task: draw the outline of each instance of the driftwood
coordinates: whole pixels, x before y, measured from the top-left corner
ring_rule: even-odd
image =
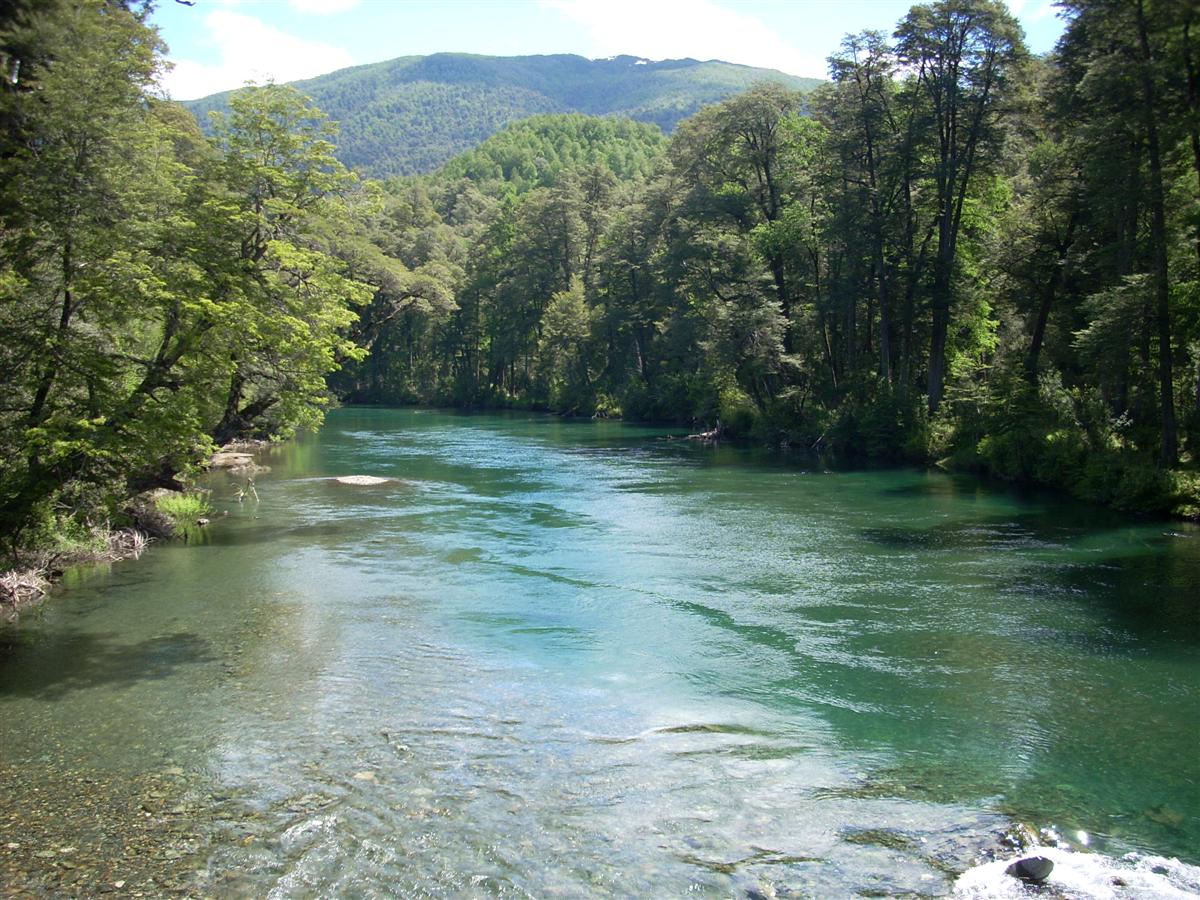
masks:
[[[254,456],[250,453],[221,450],[214,454],[209,461],[209,467],[214,468],[243,469],[254,466]]]
[[[32,569],[13,570],[0,574],[0,621],[15,621],[21,607],[34,602],[39,599],[49,590],[50,583],[43,569]]]
[[[716,442],[720,440],[724,432],[724,425],[718,420],[715,427],[710,430],[688,435],[686,440],[692,440],[704,442]]]
[[[126,528],[106,533],[106,549],[58,553],[31,553],[18,560],[19,567],[0,574],[0,621],[15,622],[23,608],[34,604],[48,592],[53,583],[68,566],[109,562],[140,557],[150,540],[145,533],[133,528]]]

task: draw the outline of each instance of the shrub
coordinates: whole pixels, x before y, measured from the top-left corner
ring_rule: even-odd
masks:
[[[717,401],[717,418],[731,436],[745,437],[755,430],[760,418],[759,410],[749,396],[733,383],[727,383],[719,389]]]
[[[622,408],[619,402],[612,396],[604,392],[599,392],[596,396],[593,411],[593,417],[603,419],[614,419],[622,417]]]
[[[199,519],[211,513],[211,508],[207,498],[208,491],[191,491],[183,493],[165,493],[155,498],[155,508],[168,517],[176,528],[183,529],[197,525]]]
[[[860,387],[842,403],[827,431],[827,442],[839,461],[846,462],[861,462],[870,461],[890,463],[926,459],[930,443],[929,423],[922,402],[903,397],[888,384],[871,384]]]

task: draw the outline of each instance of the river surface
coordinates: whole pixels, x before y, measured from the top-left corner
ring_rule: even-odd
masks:
[[[533,416],[338,409],[321,432],[266,453],[255,500],[236,501],[234,477],[212,476],[213,506],[228,511],[191,542],[155,546],[140,560],[74,576],[39,609],[0,634],[0,883],[7,893],[314,897],[453,896],[945,896],[1014,821],[1053,830],[1082,857],[1155,873],[1162,897],[1200,888],[1200,532],[1180,524],[1135,522],[1053,496],[1021,495],[968,478],[911,470],[830,473],[781,454],[665,439],[665,430]],[[399,480],[372,488],[334,483],[331,475],[385,475]]]

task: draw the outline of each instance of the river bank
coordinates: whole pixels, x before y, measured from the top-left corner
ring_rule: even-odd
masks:
[[[661,427],[706,443],[724,442],[751,448],[782,450],[828,468],[926,467],[993,480],[998,486],[1042,489],[1131,516],[1200,523],[1200,469],[1196,468],[1194,452],[1184,453],[1184,465],[1164,470],[1153,456],[1129,450],[1114,434],[1088,434],[1075,423],[1055,430],[1040,430],[1023,422],[992,436],[956,423],[948,413],[932,421],[920,411],[883,408],[844,409],[830,419],[807,423],[744,408],[737,414],[696,419],[627,416],[619,406],[607,406],[592,414],[555,410],[543,404],[513,401],[458,407],[415,401],[394,406],[364,402],[349,405],[375,409],[408,408],[463,415],[529,413],[570,421],[623,421],[634,427]]]
[[[96,528],[84,546],[67,546],[50,550],[22,552],[14,564],[0,574],[0,623],[12,624],[18,620],[22,613],[37,605],[50,591],[53,585],[72,567],[106,564],[138,559],[152,540],[145,532],[133,527],[115,529]]]
[[[0,575],[0,623],[15,623],[22,613],[37,605],[70,568],[108,564],[138,559],[152,542],[169,540],[208,523],[210,508],[202,493],[193,489],[177,490],[160,488],[129,497],[122,505],[122,518],[127,523],[115,527],[109,522],[92,526],[86,533],[63,536],[53,545],[44,549],[26,549],[12,552]],[[257,455],[273,443],[261,440],[241,440],[228,443],[212,454],[201,467],[204,472],[223,470],[244,481],[243,493],[254,491],[253,478],[270,470],[260,463]]]

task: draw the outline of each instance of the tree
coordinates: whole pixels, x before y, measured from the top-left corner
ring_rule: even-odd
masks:
[[[931,292],[932,320],[928,372],[928,404],[931,412],[936,412],[942,399],[945,379],[946,344],[954,290],[954,269],[964,207],[973,179],[1001,146],[999,126],[1004,110],[1003,101],[1026,55],[1020,26],[999,0],[940,0],[932,4],[913,7],[896,31],[900,61],[914,71],[913,89],[927,103],[936,140],[931,154],[937,201],[937,244]]]
[[[830,72],[836,87],[824,105],[824,118],[833,135],[833,141],[842,157],[843,184],[855,186],[853,202],[859,221],[865,216],[870,243],[870,280],[879,314],[878,344],[880,376],[890,383],[894,376],[894,300],[888,262],[890,221],[895,203],[901,194],[886,172],[887,157],[896,151],[896,120],[894,93],[895,56],[882,33],[868,31],[844,38],[840,53],[830,58]]]
[[[713,213],[724,216],[730,224],[747,234],[760,225],[769,230],[783,219],[788,204],[791,173],[781,160],[787,133],[785,122],[799,113],[800,95],[774,83],[762,83],[720,104],[707,108],[683,125],[672,145],[672,158],[677,170],[695,186],[697,202],[704,202]],[[784,242],[768,239],[762,243],[766,262],[771,273],[778,306],[786,323],[790,319],[795,290],[788,276]],[[790,349],[792,338],[786,329],[783,344]]]
[[[96,485],[146,479],[163,458],[179,455],[191,440],[187,414],[170,421],[163,430],[144,430],[145,412],[155,412],[173,386],[167,375],[172,349],[163,345],[174,303],[169,296],[189,276],[170,250],[188,224],[178,212],[190,175],[173,157],[172,146],[147,97],[157,78],[159,42],[135,13],[94,0],[27,15],[3,40],[3,44],[41,48],[23,59],[19,89],[0,91],[7,128],[0,151],[0,234],[6,374],[0,418],[0,438],[8,461],[0,485],[4,508],[0,529],[11,536],[29,524],[34,511],[67,482]]]
[[[582,279],[574,277],[569,288],[555,293],[551,298],[542,319],[541,335],[538,349],[542,374],[547,386],[548,399],[553,408],[566,411],[576,411],[587,400],[586,395],[591,385],[587,348],[591,336],[592,318],[586,303]]]
[[[93,1],[52,7],[21,21],[23,45],[45,47],[22,67],[22,90],[0,92],[7,129],[0,137],[0,318],[8,341],[0,351],[9,376],[0,389],[0,447],[9,461],[0,475],[0,532],[12,546],[45,538],[37,529],[68,517],[85,522],[113,514],[128,495],[155,485],[180,486],[175,476],[203,456],[213,435],[224,437],[250,427],[272,433],[317,420],[327,395],[323,376],[346,358],[361,355],[342,335],[354,317],[348,305],[368,298],[372,289],[345,276],[343,262],[326,252],[342,213],[331,192],[350,181],[333,159],[315,114],[287,91],[269,89],[240,98],[220,149],[206,143],[193,123],[153,96],[161,51],[155,33],[124,5]]]
[[[215,173],[227,193],[211,202],[219,204],[219,215],[229,230],[227,254],[239,263],[238,291],[244,315],[225,321],[221,335],[232,365],[223,411],[211,434],[218,443],[258,430],[279,432],[316,421],[314,411],[326,402],[324,376],[345,360],[363,355],[343,334],[356,318],[349,306],[367,302],[374,290],[346,276],[344,264],[331,254],[347,211],[341,200],[356,180],[334,157],[334,127],[294,89],[273,84],[239,91],[230,97],[230,116],[216,116],[216,142],[223,155]]]
[[[1113,399],[1114,413],[1129,415],[1137,426],[1153,428],[1160,466],[1172,467],[1178,460],[1178,429],[1175,402],[1178,342],[1172,295],[1189,296],[1185,271],[1197,272],[1194,247],[1182,253],[1179,238],[1185,234],[1195,241],[1194,211],[1200,207],[1200,189],[1192,143],[1194,129],[1191,30],[1195,11],[1187,3],[1148,4],[1141,0],[1069,5],[1071,20],[1061,45],[1063,110],[1071,117],[1071,141],[1080,161],[1080,182],[1085,198],[1083,227],[1090,247],[1091,291],[1096,298],[1130,296],[1130,283],[1144,286],[1142,315],[1129,336],[1137,369],[1132,400],[1126,401],[1124,389]]]

